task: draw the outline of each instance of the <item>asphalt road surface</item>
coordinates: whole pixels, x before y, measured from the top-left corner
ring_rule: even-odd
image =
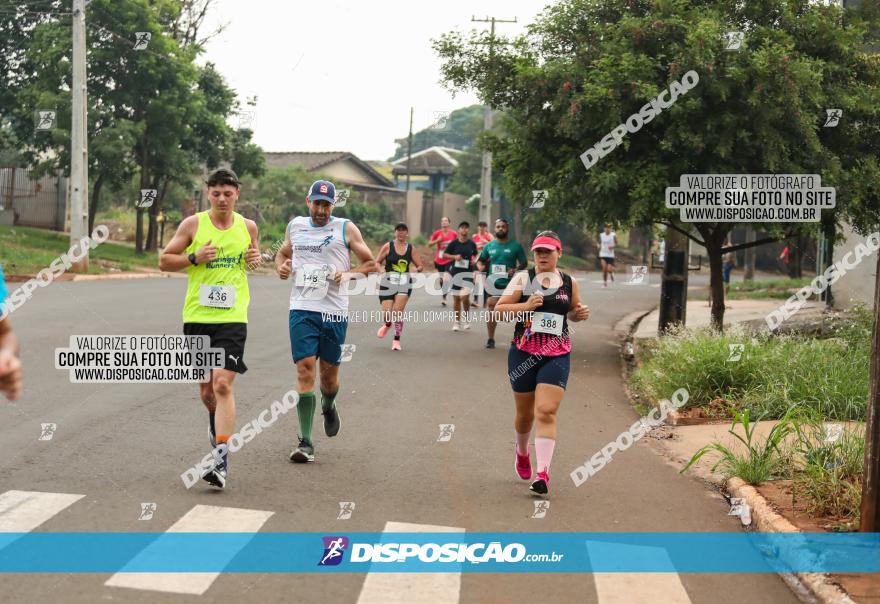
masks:
[[[556,451],[551,468],[551,504],[543,518],[534,518],[534,499],[513,471],[513,401],[506,374],[506,348],[513,326],[500,326],[495,350],[484,350],[485,328],[477,323],[470,332],[451,333],[449,322],[431,321],[406,324],[402,352],[390,351],[391,335],[379,341],[375,323],[351,322],[347,341],[357,346],[351,360],[342,365],[339,407],[343,425],[338,438],[326,439],[316,414],[316,463],[292,465],[286,457],[295,445],[297,425],[294,410],[230,457],[229,487],[222,493],[200,484],[185,490],[179,475],[208,453],[207,416],[193,384],[71,384],[66,371],[54,369],[54,349],[67,346],[71,334],[180,334],[184,278],[55,283],[40,290],[10,318],[22,342],[26,394],[17,404],[0,403],[0,531],[128,531],[209,530],[218,521],[228,531],[378,532],[383,530],[544,531],[741,531],[738,518],[727,516],[724,500],[701,482],[683,475],[644,441],[623,452],[584,485],[575,487],[568,474],[637,419],[622,390],[615,322],[632,311],[651,308],[659,299],[659,276],[651,274],[652,284],[602,290],[599,274],[579,275],[583,297],[593,314],[573,335],[572,372],[562,406]],[[533,602],[772,603],[798,601],[778,576],[771,574],[404,574],[228,574],[129,577],[106,574],[6,575],[0,602],[130,602]],[[246,360],[250,370],[235,381],[239,428],[296,385],[287,332],[288,284],[268,276],[253,276]],[[407,310],[440,311],[439,299],[417,291]],[[378,309],[376,298],[354,298],[353,312]],[[341,501],[356,503],[350,519],[337,519]],[[456,426],[449,442],[438,442],[440,424]],[[40,440],[44,422],[56,424],[51,440]],[[143,502],[156,504],[152,519],[141,520]]]

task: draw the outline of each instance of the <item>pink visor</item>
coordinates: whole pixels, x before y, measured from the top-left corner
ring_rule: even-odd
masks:
[[[545,236],[540,236],[535,239],[532,244],[531,249],[533,251],[540,248],[556,250],[561,251],[561,243],[553,238]]]

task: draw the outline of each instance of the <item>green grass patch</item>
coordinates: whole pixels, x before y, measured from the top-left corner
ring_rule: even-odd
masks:
[[[565,254],[558,259],[558,267],[565,270],[583,270],[587,271],[592,269],[593,265],[590,261],[584,259],[576,256]]]
[[[25,227],[0,227],[0,261],[6,274],[13,275],[35,274],[41,270],[48,267],[53,260],[70,249],[70,239],[68,234],[45,230]],[[157,268],[157,253],[137,255],[133,246],[109,241],[102,244],[89,253],[92,260],[106,261],[111,266],[103,266],[94,262],[90,263],[89,273],[97,274],[107,272],[109,267],[119,268],[123,265],[137,268],[142,267]]]
[[[871,314],[863,308],[854,308],[848,315],[831,326],[832,338],[822,339],[798,335],[753,337],[735,326],[721,335],[708,329],[678,331],[659,339],[641,351],[642,366],[633,372],[631,380],[633,389],[646,399],[656,401],[667,397],[678,388],[686,388],[691,396],[684,408],[703,406],[723,398],[734,410],[751,409],[754,414],[770,419],[782,418],[791,406],[800,405],[814,411],[824,419],[864,421],[868,396],[870,344],[873,323]],[[731,361],[731,345],[742,345],[741,359]]]
[[[739,281],[731,283],[727,299],[786,299],[798,290],[811,282],[812,277],[799,279],[775,279],[755,281]]]

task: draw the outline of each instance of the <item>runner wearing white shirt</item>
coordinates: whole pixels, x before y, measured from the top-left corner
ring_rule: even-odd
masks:
[[[284,242],[275,259],[279,277],[286,280],[293,274],[294,283],[290,297],[289,326],[292,355],[297,371],[299,399],[297,411],[301,432],[298,445],[289,457],[292,462],[302,463],[314,461],[312,426],[316,402],[314,387],[317,361],[320,357],[320,375],[321,403],[325,434],[331,437],[338,433],[340,421],[335,401],[339,388],[339,365],[347,330],[348,299],[340,289],[340,283],[357,274],[365,275],[377,271],[377,265],[358,228],[350,220],[331,216],[335,201],[335,186],[329,181],[319,180],[312,184],[306,201],[310,216],[294,218],[288,225]],[[361,263],[356,269],[351,269],[350,252],[354,252]]]
[[[599,234],[600,244],[599,255],[602,269],[603,279],[603,287],[608,287],[608,277],[610,276],[612,283],[614,280],[614,265],[615,263],[614,250],[617,244],[616,234],[612,230],[611,223],[604,224],[604,232]]]

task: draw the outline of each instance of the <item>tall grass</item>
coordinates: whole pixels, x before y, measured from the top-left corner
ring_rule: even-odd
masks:
[[[719,443],[711,443],[699,449],[682,469],[682,473],[686,471],[705,455],[713,452],[720,454],[720,458],[712,467],[713,472],[720,467],[725,478],[736,476],[751,484],[755,485],[778,476],[784,470],[782,446],[786,438],[796,430],[793,420],[796,410],[793,408],[786,413],[762,442],[758,442],[755,437],[757,422],[765,418],[759,417],[753,421],[749,410],[737,412],[733,424],[729,431],[746,449],[741,453],[733,450]],[[737,424],[743,427],[743,435],[736,431]]]
[[[644,349],[641,366],[632,373],[632,387],[647,400],[659,400],[666,393],[683,387],[688,389],[690,397],[686,407],[703,406],[718,398],[725,399],[736,409],[750,408],[753,413],[772,418],[781,418],[794,404],[815,410],[821,417],[838,420],[864,420],[868,395],[870,346],[872,315],[861,307],[851,310],[848,318],[833,325],[834,338],[822,339],[799,335],[783,336],[750,336],[742,328],[732,327],[722,335],[709,329],[681,330],[671,333]],[[740,361],[729,361],[731,344],[744,345]]]

